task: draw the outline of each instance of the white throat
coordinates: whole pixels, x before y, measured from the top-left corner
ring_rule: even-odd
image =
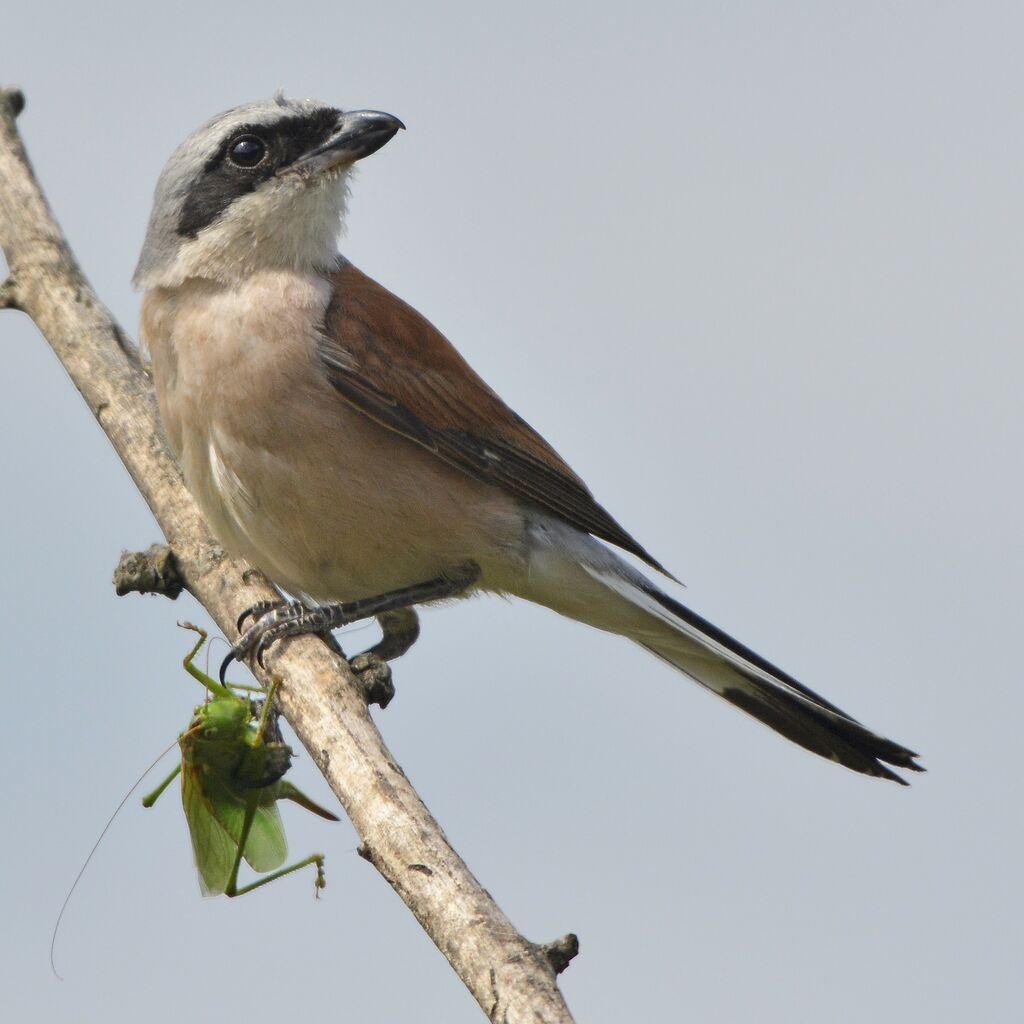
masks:
[[[286,270],[304,273],[330,266],[336,256],[338,238],[342,230],[348,195],[348,171],[340,174],[325,175],[313,182],[287,176],[273,179],[264,186],[234,201],[221,217],[205,228],[193,239],[183,241],[172,264],[151,272],[139,283],[143,289],[157,287],[174,288],[190,278],[202,278],[234,285],[261,271]]]

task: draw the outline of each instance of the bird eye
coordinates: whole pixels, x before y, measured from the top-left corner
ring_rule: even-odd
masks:
[[[252,134],[241,136],[230,144],[228,150],[228,157],[234,165],[244,168],[252,168],[261,163],[265,156],[267,148],[263,140]]]

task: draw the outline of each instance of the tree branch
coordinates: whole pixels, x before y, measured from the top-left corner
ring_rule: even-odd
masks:
[[[302,637],[275,645],[267,656],[268,672],[256,671],[264,684],[279,677],[281,710],[347,811],[361,839],[360,854],[371,862],[401,897],[493,1022],[571,1022],[571,1017],[555,982],[577,949],[574,935],[540,947],[522,937],[468,870],[387,749],[368,712],[363,690],[347,663],[318,638]],[[0,307],[18,308],[30,316],[54,350],[143,494],[172,548],[174,571],[226,634],[232,635],[238,614],[257,601],[280,597],[261,574],[226,554],[215,541],[183,483],[159,429],[154,395],[137,351],[89,286],[38,186],[14,122],[25,101],[17,89],[0,89],[0,243],[10,268],[10,279],[0,287]],[[160,556],[149,566],[129,568],[120,581],[152,590],[169,571],[168,560]]]

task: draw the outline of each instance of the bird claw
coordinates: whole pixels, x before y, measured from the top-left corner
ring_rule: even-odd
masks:
[[[395,657],[406,651],[418,634],[418,620],[412,608],[415,604],[453,596],[471,586],[480,576],[480,567],[474,562],[466,562],[435,578],[393,591],[344,603],[327,604],[309,608],[299,602],[259,602],[248,609],[237,619],[239,632],[251,617],[254,621],[244,631],[221,665],[220,678],[223,684],[227,666],[234,660],[241,661],[254,654],[260,667],[264,667],[264,654],[271,644],[280,639],[305,634],[325,635],[335,628],[372,616],[381,620],[384,633],[378,655]]]
[[[247,619],[252,618],[254,621],[259,619],[268,612],[287,604],[287,602],[267,600],[262,600],[247,608],[238,618],[236,622],[236,630],[241,634],[243,631],[243,626]]]
[[[237,620],[241,635],[222,662],[219,675],[223,684],[228,666],[235,660],[241,662],[252,656],[261,668],[265,668],[265,655],[273,643],[284,638],[311,633],[324,633],[330,626],[329,615],[322,609],[310,609],[298,602],[283,602],[261,601],[245,611]],[[394,696],[395,692],[389,665],[385,659],[371,650],[351,658],[349,665],[358,678],[366,702],[385,708]],[[242,625],[251,620],[251,624],[242,632]]]
[[[349,666],[358,678],[366,704],[377,704],[383,711],[396,694],[390,667],[386,661],[370,650],[349,659]]]
[[[238,619],[238,625],[241,635],[222,663],[220,670],[220,679],[223,684],[226,671],[231,662],[236,660],[240,662],[253,655],[260,668],[265,668],[265,655],[270,646],[277,640],[296,635],[321,632],[324,627],[316,611],[308,609],[299,602],[283,602],[261,601],[246,610]],[[241,633],[242,625],[251,618],[253,623]]]

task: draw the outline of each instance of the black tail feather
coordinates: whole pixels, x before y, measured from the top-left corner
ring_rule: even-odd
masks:
[[[760,680],[747,678],[750,689],[728,689],[722,694],[727,700],[802,747],[860,773],[891,780],[907,786],[906,780],[888,768],[886,764],[917,772],[925,770],[912,760],[917,755],[897,744],[873,733],[849,717],[821,711],[808,702],[797,700],[769,687]]]
[[[888,779],[903,785],[909,784],[886,765],[917,772],[926,770],[914,760],[918,755],[903,746],[875,734],[844,712],[688,608],[652,586],[645,591],[665,609],[711,643],[707,650],[713,654],[716,646],[724,651],[736,682],[735,686],[711,687],[727,700],[787,738],[810,751],[866,775]],[[646,645],[653,652],[704,684],[710,685],[694,671],[696,665],[670,659],[665,651]]]

